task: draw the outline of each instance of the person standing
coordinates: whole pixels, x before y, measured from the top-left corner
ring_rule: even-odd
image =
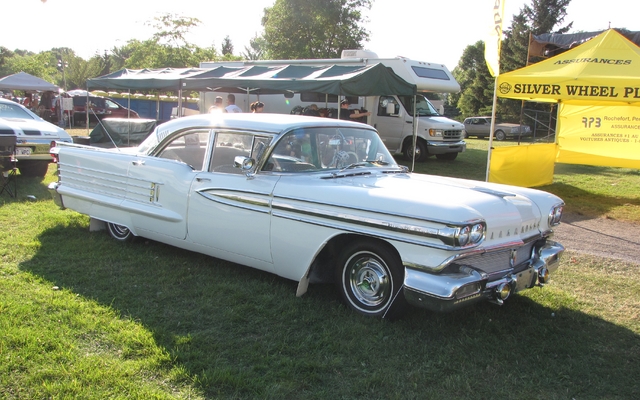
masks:
[[[215,98],[215,102],[214,105],[209,108],[209,113],[221,113],[226,112],[226,111],[223,104],[223,99],[220,95]]]
[[[228,94],[227,99],[228,106],[225,109],[227,113],[243,113],[242,109],[235,104],[235,95],[233,94]]]
[[[354,110],[350,110],[349,107],[350,103],[347,99],[343,99],[340,104],[340,119],[349,120],[355,120],[359,122],[365,122],[364,116],[365,117],[371,116],[371,113],[367,111]]]
[[[264,110],[264,103],[260,101],[256,101],[256,102],[250,104],[250,109],[252,113],[262,113]]]

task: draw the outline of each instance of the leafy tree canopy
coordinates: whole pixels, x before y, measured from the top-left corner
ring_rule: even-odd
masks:
[[[267,58],[276,59],[338,58],[343,49],[354,49],[362,47],[362,43],[368,39],[369,32],[359,25],[364,20],[362,9],[370,9],[372,0],[276,0],[273,6],[269,8],[265,8],[262,23],[264,30],[265,47]]]

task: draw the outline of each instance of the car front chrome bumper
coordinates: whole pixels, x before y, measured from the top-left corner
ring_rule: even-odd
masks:
[[[530,260],[523,265],[500,277],[489,280],[478,271],[471,269],[467,272],[463,272],[452,274],[431,274],[421,270],[405,267],[404,295],[408,303],[418,307],[440,312],[451,311],[479,301],[489,301],[500,304],[511,294],[536,286],[543,286],[548,280],[548,275],[557,270],[560,258],[565,249],[561,244],[553,241],[547,240]]]

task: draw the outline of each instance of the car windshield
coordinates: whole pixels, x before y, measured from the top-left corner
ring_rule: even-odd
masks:
[[[16,104],[0,103],[0,118],[10,118],[31,119],[35,119],[33,115],[32,115],[27,111],[23,108]]]
[[[287,172],[312,172],[330,170],[337,170],[364,167],[397,167],[397,164],[384,145],[375,131],[349,127],[320,127],[314,128],[295,129],[283,136],[276,145],[263,167],[262,171]]]
[[[417,116],[438,116],[440,115],[433,105],[422,95],[415,96],[416,102],[416,108]],[[414,96],[402,95],[403,96],[398,96],[404,107],[407,111],[410,116],[414,116],[413,115]]]

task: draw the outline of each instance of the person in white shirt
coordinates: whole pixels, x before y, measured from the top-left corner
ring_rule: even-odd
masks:
[[[225,109],[227,113],[243,113],[242,109],[235,104],[235,95],[232,94],[228,94],[227,99],[228,106]]]
[[[215,98],[215,102],[214,105],[209,108],[209,113],[221,113],[226,112],[226,111],[223,104],[223,99],[220,95]]]

